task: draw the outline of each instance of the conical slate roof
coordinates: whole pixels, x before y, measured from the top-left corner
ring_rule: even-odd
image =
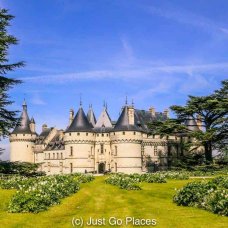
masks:
[[[107,111],[107,108],[104,106],[103,110],[99,117],[94,129],[95,129],[96,132],[108,132],[113,129],[113,128],[112,124],[111,119]]]
[[[114,128],[114,131],[144,131],[143,127],[142,129],[142,124],[138,118],[137,117],[135,112],[134,117],[134,124],[129,124],[128,112],[128,108],[126,105],[123,109],[121,114]]]
[[[96,118],[92,108],[92,105],[91,107],[90,105],[89,110],[87,114],[87,118],[91,125],[94,127],[96,123]]]
[[[67,129],[66,132],[90,132],[92,131],[92,127],[87,118],[82,107],[80,107],[74,119],[71,124]]]
[[[30,128],[30,121],[27,111],[27,105],[25,101],[24,101],[23,105],[21,106],[23,106],[23,110],[19,121],[17,125],[13,131],[12,134],[33,134]]]
[[[190,117],[189,119],[185,121],[185,124],[190,131],[199,131],[199,128],[196,122],[193,118]]]
[[[34,123],[35,125],[35,121],[33,117],[32,117],[30,121],[30,123]]]

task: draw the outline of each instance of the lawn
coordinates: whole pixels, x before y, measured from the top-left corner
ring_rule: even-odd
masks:
[[[109,227],[107,220],[111,217],[116,217],[124,220],[126,216],[149,219],[156,219],[157,223],[156,227],[188,228],[189,227],[199,228],[203,227],[225,227],[228,223],[228,218],[213,214],[209,212],[195,208],[187,207],[180,207],[172,203],[172,197],[175,192],[175,188],[179,188],[188,182],[194,180],[169,180],[168,183],[158,184],[151,183],[153,184],[144,183],[140,185],[143,190],[139,191],[132,191],[122,190],[115,186],[104,183],[104,177],[98,177],[91,183],[82,184],[80,191],[72,196],[62,200],[61,205],[51,207],[48,211],[37,214],[31,214],[27,213],[23,214],[12,214],[6,212],[7,204],[15,190],[0,190],[0,227],[58,227],[72,227],[72,218],[78,218],[82,217],[85,222],[89,217],[96,218],[106,218],[106,225],[97,227]],[[84,225],[84,227],[93,227]],[[134,226],[138,228],[143,226]],[[127,227],[133,227],[132,225]],[[118,226],[122,227],[126,226]]]

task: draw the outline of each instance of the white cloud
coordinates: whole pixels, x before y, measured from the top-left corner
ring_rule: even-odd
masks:
[[[200,15],[197,15],[183,9],[169,9],[153,7],[146,7],[145,10],[150,13],[153,14],[169,19],[170,19],[179,23],[192,25],[193,26],[200,27],[210,32],[218,32],[222,33],[226,35],[228,34],[228,29],[224,28],[221,28],[218,24],[211,20]]]
[[[31,99],[31,103],[35,105],[46,105],[46,102],[41,98],[39,94],[35,94]]]
[[[189,65],[162,65],[150,67],[151,66],[143,66],[135,68],[134,67],[128,68],[117,69],[107,70],[99,70],[79,72],[75,72],[63,74],[49,74],[37,76],[27,77],[20,78],[25,82],[50,84],[69,83],[73,81],[84,80],[88,80],[117,79],[123,80],[130,79],[128,80],[137,79],[150,79],[154,77],[158,77],[161,73],[162,74],[166,73],[167,75],[174,76],[171,74],[184,74],[188,75],[197,74],[203,74],[215,72],[217,73],[219,72],[228,73],[228,62],[223,62],[219,63],[212,63]],[[38,98],[34,102],[41,103]]]

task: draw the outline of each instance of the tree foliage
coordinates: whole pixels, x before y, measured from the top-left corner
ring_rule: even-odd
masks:
[[[21,162],[14,162],[4,161],[0,161],[0,174],[16,174],[24,176],[37,176],[44,175],[44,172],[38,171],[38,167],[39,168],[41,164],[37,163]]]
[[[206,161],[212,162],[212,150],[215,149],[223,150],[223,151],[227,150],[228,140],[228,80],[224,80],[226,81],[222,81],[222,86],[219,90],[215,90],[211,95],[205,96],[189,96],[185,106],[174,105],[169,108],[176,114],[176,119],[169,119],[163,122],[159,121],[155,121],[149,124],[149,127],[151,131],[151,134],[172,135],[172,134],[180,136],[181,138],[186,136],[195,139],[191,141],[191,148],[197,148],[201,146],[205,147],[204,148]],[[189,120],[194,120],[195,122],[200,121],[202,129],[195,130],[193,131],[184,124]],[[197,124],[194,126],[197,127]]]
[[[7,30],[8,26],[10,26],[10,21],[15,17],[9,14],[8,15],[8,10],[0,8],[0,139],[5,136],[9,135],[9,130],[17,124],[18,120],[17,116],[17,111],[12,111],[7,108],[13,103],[10,99],[8,92],[11,87],[21,82],[22,81],[7,77],[7,74],[24,65],[24,62],[9,63],[8,54],[9,48],[11,45],[15,45],[19,42],[15,37],[9,34]]]

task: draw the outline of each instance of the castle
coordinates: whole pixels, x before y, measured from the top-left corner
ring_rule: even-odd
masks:
[[[26,102],[24,100],[20,122],[11,133],[10,138],[10,161],[20,161],[36,163],[41,163],[40,170],[50,174],[54,174],[80,172],[103,173],[107,171],[112,172],[135,173],[147,172],[147,159],[159,165],[164,168],[169,164],[170,159],[174,159],[179,156],[180,151],[179,144],[179,138],[175,136],[163,137],[159,135],[150,135],[146,124],[156,119],[165,120],[168,118],[168,110],[161,112],[155,112],[155,108],[150,108],[148,111],[135,109],[134,105],[125,104],[117,121],[112,121],[105,105],[97,121],[91,105],[86,116],[81,104],[75,116],[74,111],[70,109],[69,124],[65,131],[59,130],[53,127],[48,128],[45,123],[42,127],[42,132],[37,134],[35,128],[35,123],[34,118],[29,119]],[[189,123],[190,128],[197,127],[197,123]]]

